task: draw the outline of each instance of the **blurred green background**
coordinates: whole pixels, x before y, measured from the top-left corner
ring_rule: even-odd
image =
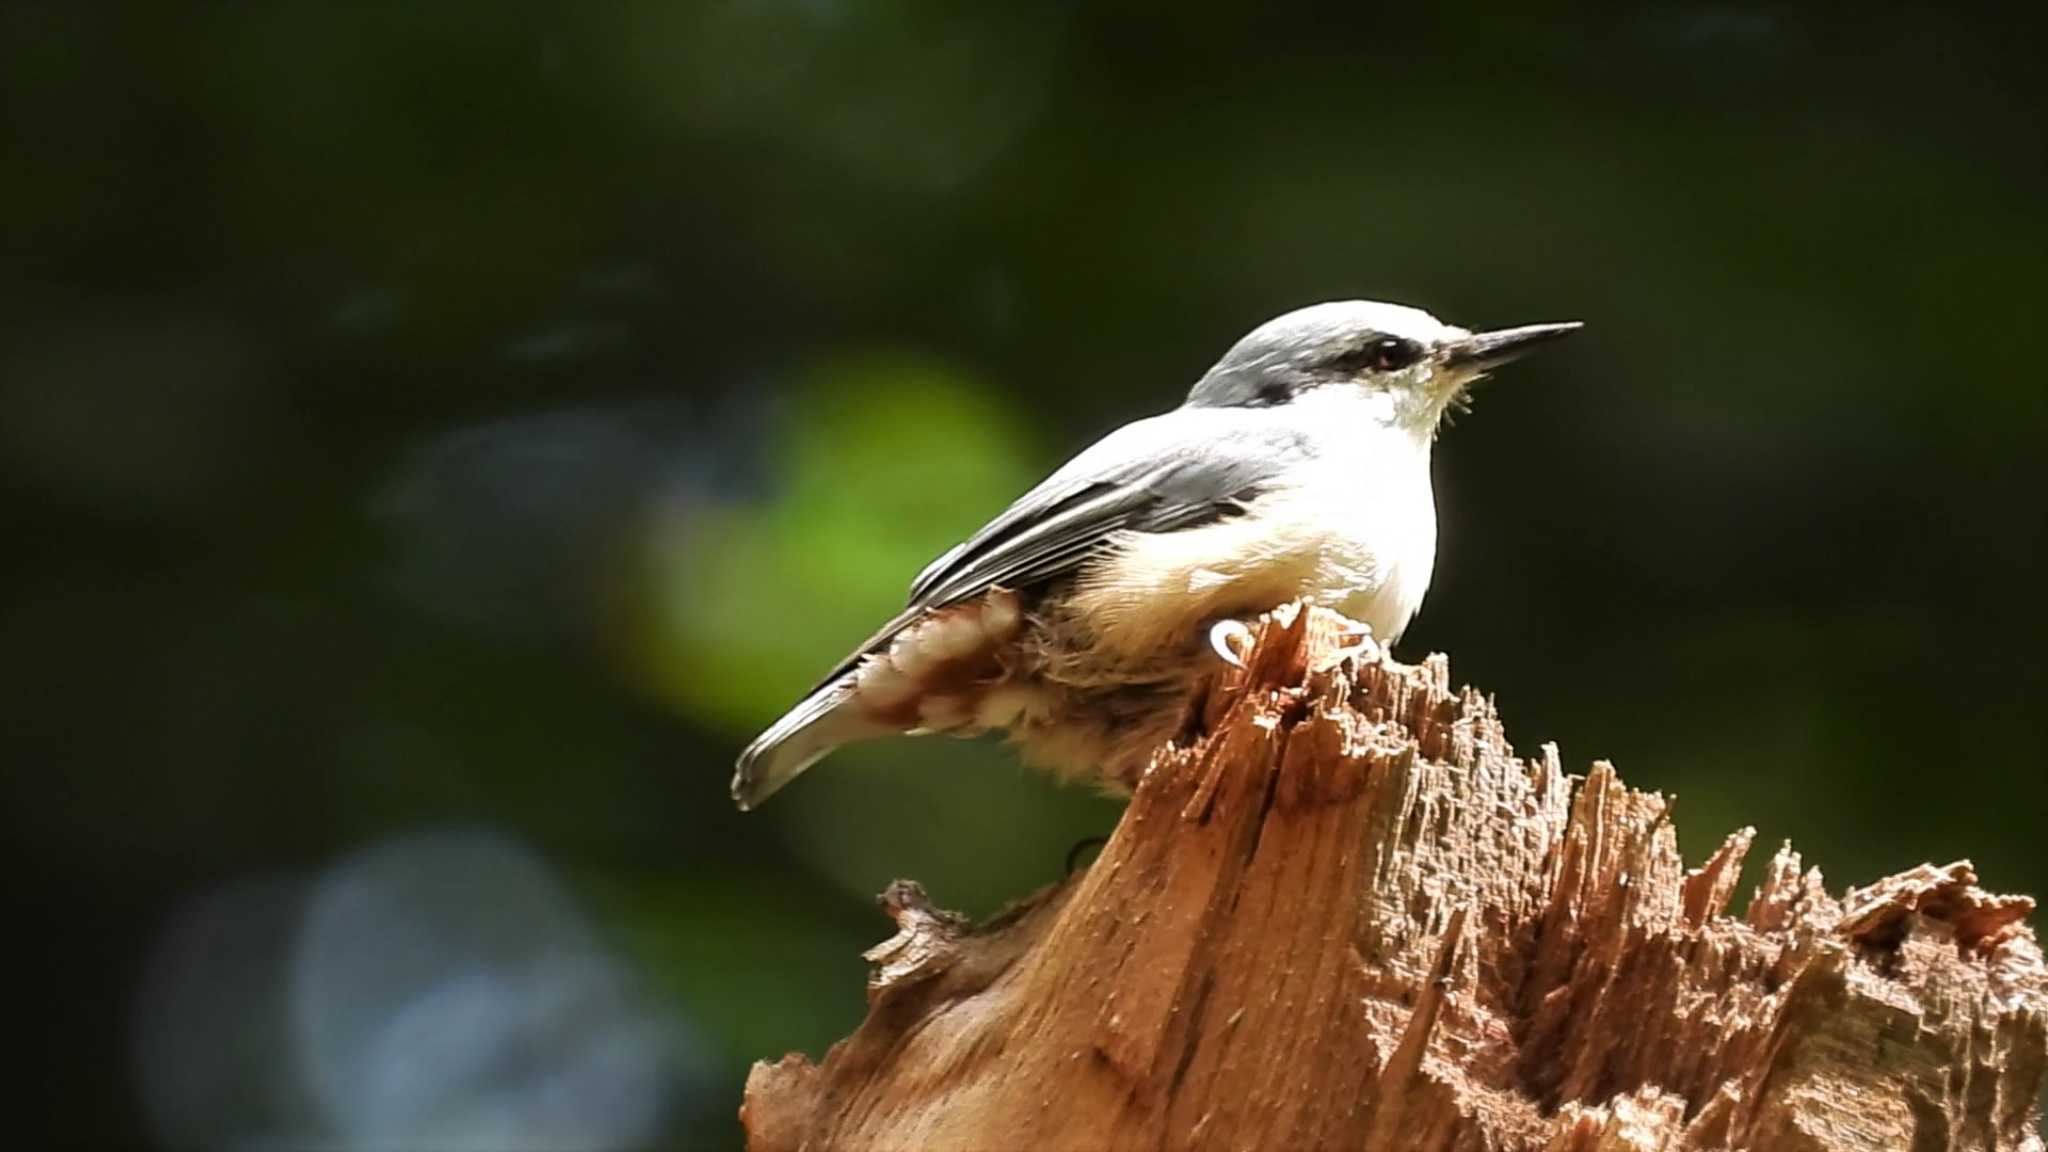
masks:
[[[1981,12],[1873,4],[1846,18],[1775,4],[1652,4],[1561,18],[1521,6],[1357,8],[1342,20],[1255,4],[977,6],[770,0],[659,4],[273,2],[218,6],[0,6],[0,487],[5,493],[7,843],[27,1127],[71,1146],[737,1147],[737,1095],[749,1060],[825,1048],[862,1014],[860,950],[888,933],[869,897],[898,874],[977,914],[1055,878],[1071,843],[1111,826],[1117,806],[1023,773],[999,747],[903,740],[847,753],[746,818],[724,792],[735,749],[896,604],[917,567],[1070,453],[1120,422],[1170,406],[1231,340],[1271,314],[1328,297],[1395,298],[1471,326],[1583,318],[1585,334],[1502,375],[1438,446],[1439,575],[1404,652],[1450,651],[1456,676],[1497,693],[1519,747],[1557,739],[1573,769],[1611,757],[1633,785],[1670,792],[1689,859],[1743,823],[1797,843],[1839,889],[1922,861],[1972,857],[1993,889],[2048,893],[2041,673],[2048,159],[2037,29]]]

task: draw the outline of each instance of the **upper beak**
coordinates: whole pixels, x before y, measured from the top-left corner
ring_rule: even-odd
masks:
[[[1439,357],[1445,366],[1476,372],[1483,372],[1518,358],[1540,345],[1578,330],[1583,324],[1575,321],[1529,325],[1476,333],[1440,346]]]

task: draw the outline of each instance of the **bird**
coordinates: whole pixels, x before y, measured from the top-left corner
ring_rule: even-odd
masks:
[[[1429,458],[1445,417],[1466,405],[1472,384],[1502,364],[1581,327],[1579,322],[1545,323],[1474,332],[1401,304],[1348,299],[1305,306],[1262,323],[1236,342],[1194,383],[1180,407],[1121,426],[1085,449],[915,576],[905,605],[739,754],[730,792],[741,810],[753,809],[836,747],[893,734],[1005,732],[1029,764],[1118,791],[1132,789],[1156,750],[1188,731],[1192,695],[1222,660],[1237,663],[1252,617],[1294,600],[1324,605],[1359,623],[1361,644],[1392,645],[1419,609],[1434,570],[1437,528]]]

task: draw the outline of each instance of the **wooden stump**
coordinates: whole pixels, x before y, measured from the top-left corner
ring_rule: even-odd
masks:
[[[741,1113],[754,1152],[838,1149],[1288,1148],[1515,1150],[2041,1150],[2036,1113],[2048,1060],[2048,981],[2022,898],[1986,895],[1967,863],[1920,867],[1836,899],[1788,847],[1778,853],[1744,918],[1725,915],[1752,832],[1733,833],[1700,869],[1684,869],[1662,797],[1629,790],[1601,763],[1582,782],[1564,776],[1554,748],[1516,759],[1485,696],[1451,689],[1447,663],[1332,662],[1341,620],[1325,611],[1283,609],[1262,623],[1247,669],[1217,684],[1206,701],[1207,737],[1161,753],[1093,866],[977,927],[930,906],[918,886],[898,881],[883,898],[899,933],[871,952],[870,1015],[818,1065],[797,1054],[753,1068]]]

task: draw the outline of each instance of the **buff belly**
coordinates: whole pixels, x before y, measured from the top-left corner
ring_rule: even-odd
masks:
[[[1397,520],[1345,521],[1277,497],[1254,505],[1242,516],[1171,534],[1128,534],[1075,576],[1026,597],[1000,589],[978,600],[940,610],[865,663],[856,677],[856,703],[873,723],[898,730],[968,734],[1005,729],[1029,762],[1065,777],[1088,777],[1113,787],[1132,787],[1157,748],[1183,734],[1191,724],[1191,693],[1218,665],[1206,637],[1217,620],[1246,618],[1298,598],[1325,604],[1369,625],[1383,641],[1396,638],[1422,599],[1434,551],[1434,523],[1425,499],[1422,512]]]

